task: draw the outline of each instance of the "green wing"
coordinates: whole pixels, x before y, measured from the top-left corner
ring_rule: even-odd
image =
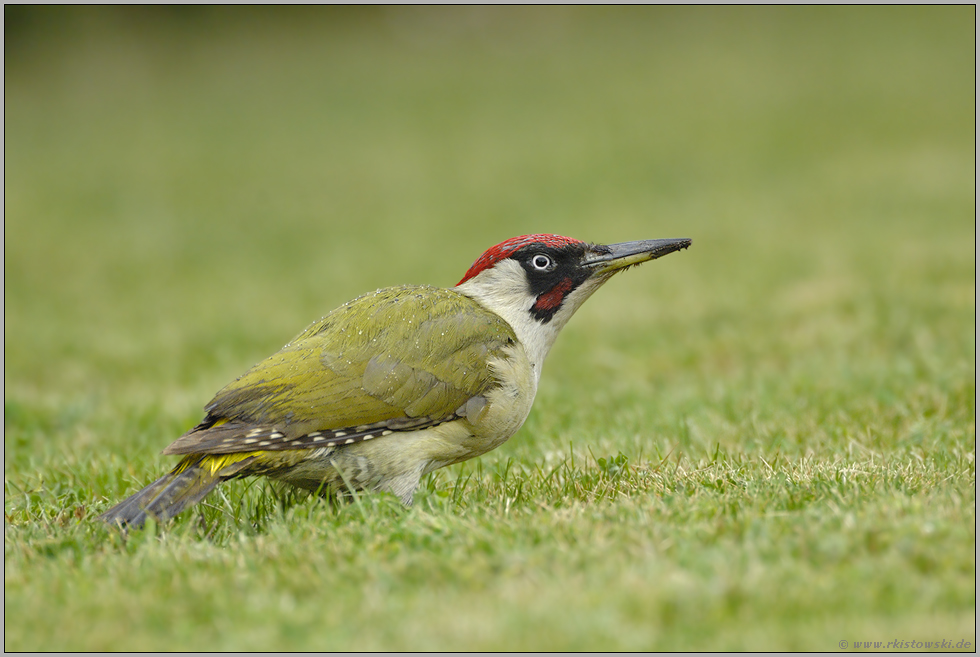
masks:
[[[277,353],[254,366],[234,382],[222,389],[206,408],[208,419],[167,448],[164,453],[231,452],[256,449],[257,437],[270,435],[278,441],[260,443],[258,449],[284,449],[290,442],[312,433],[377,428],[395,430],[420,427],[445,421],[472,398],[481,396],[495,384],[489,362],[502,356],[504,347],[517,341],[512,328],[506,322],[471,299],[451,289],[416,286],[405,286],[385,289],[354,299],[313,324]]]

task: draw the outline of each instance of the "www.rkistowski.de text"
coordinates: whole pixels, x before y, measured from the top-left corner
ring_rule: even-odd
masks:
[[[840,640],[839,649],[852,649],[856,650],[871,649],[885,650],[890,649],[927,649],[950,650],[954,649],[967,650],[975,649],[973,642],[968,640],[955,640],[942,639],[938,640],[902,640],[880,641],[856,641]]]

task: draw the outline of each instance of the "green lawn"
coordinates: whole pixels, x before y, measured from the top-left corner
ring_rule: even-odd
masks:
[[[5,651],[186,650],[812,650],[849,652],[873,642],[976,644],[976,494],[975,7],[533,9],[5,9],[4,431]],[[407,283],[454,284],[486,246],[530,232],[554,232],[596,242],[691,236],[694,247],[618,276],[586,304],[561,335],[544,371],[535,407],[521,432],[494,453],[430,475],[409,511],[388,495],[365,495],[338,507],[260,481],[233,482],[169,525],[123,536],[102,527],[95,516],[175,464],[158,452],[197,421],[214,392],[338,304],[377,287]]]

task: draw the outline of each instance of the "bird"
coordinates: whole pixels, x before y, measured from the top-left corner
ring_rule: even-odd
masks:
[[[477,457],[500,446],[519,430],[530,413],[545,359],[562,328],[581,305],[617,272],[691,246],[691,238],[644,240],[602,245],[552,234],[532,234],[510,238],[484,251],[452,289],[415,284],[384,288],[348,301],[308,327],[282,348],[219,391],[205,408],[205,418],[162,451],[182,458],[172,470],[99,516],[106,523],[124,529],[142,527],[149,518],[163,523],[205,498],[220,482],[241,477],[264,476],[324,495],[349,496],[353,490],[390,492],[409,507],[423,476],[437,469]]]

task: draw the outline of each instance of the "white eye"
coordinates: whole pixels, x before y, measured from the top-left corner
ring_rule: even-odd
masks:
[[[531,263],[534,268],[540,271],[545,271],[551,268],[553,264],[552,258],[544,254],[537,254],[531,258]]]

